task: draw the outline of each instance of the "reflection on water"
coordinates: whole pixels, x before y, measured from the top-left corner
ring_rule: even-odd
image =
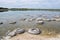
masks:
[[[58,34],[60,33],[60,22],[53,21],[49,22],[45,21],[46,22],[42,25],[38,25],[34,22],[36,21],[28,22],[19,20],[22,18],[26,18],[29,19],[30,18],[34,18],[41,17],[41,15],[45,15],[48,17],[46,18],[51,18],[56,15],[59,15],[60,17],[60,12],[57,12],[53,11],[55,12],[51,11],[9,11],[7,12],[0,12],[0,22],[4,22],[2,23],[4,24],[0,25],[0,36],[6,35],[5,34],[8,30],[12,30],[16,28],[23,28],[28,29],[33,27],[37,27],[41,29],[42,30],[42,34],[46,34],[50,32],[54,32]],[[8,23],[13,22],[16,21],[16,24],[10,24]],[[44,16],[44,17],[45,17],[46,16]]]

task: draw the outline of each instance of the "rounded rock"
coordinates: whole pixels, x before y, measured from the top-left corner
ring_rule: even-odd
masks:
[[[60,19],[56,19],[56,21],[60,21]]]
[[[21,18],[20,21],[24,21],[28,18]]]
[[[32,34],[37,35],[41,33],[41,30],[37,28],[32,28],[28,30],[28,33]]]
[[[56,19],[52,18],[51,21],[56,21]]]
[[[44,24],[44,21],[36,21],[37,24]]]
[[[30,22],[35,21],[36,18],[30,18],[26,20],[26,21]]]
[[[46,21],[51,21],[51,19],[46,19]]]
[[[11,22],[8,24],[16,24],[16,22]]]
[[[0,25],[4,23],[2,22],[0,22]]]
[[[59,15],[55,16],[54,17],[54,18],[59,19],[60,17]]]
[[[16,30],[16,34],[21,34],[25,32],[25,30],[23,29],[17,28]]]
[[[0,40],[4,40],[5,39],[0,39]]]
[[[6,36],[5,39],[10,39],[12,37],[10,36]]]
[[[10,37],[16,36],[16,30],[14,30],[7,35],[8,36],[12,36]]]
[[[41,18],[37,18],[36,21],[40,21],[44,19]]]

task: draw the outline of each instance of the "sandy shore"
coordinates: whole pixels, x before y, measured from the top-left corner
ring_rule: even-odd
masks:
[[[22,34],[19,34],[9,39],[10,40],[60,40],[60,37],[50,37],[38,35],[34,35],[26,33]]]

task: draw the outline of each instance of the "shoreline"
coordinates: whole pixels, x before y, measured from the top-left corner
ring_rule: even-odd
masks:
[[[49,33],[48,35],[39,34],[35,34],[29,33],[30,32],[23,30],[25,29],[22,29],[18,28],[10,32],[5,36],[3,36],[1,40],[60,40],[60,34],[57,34],[59,35]],[[35,32],[37,31],[33,31],[31,32]],[[35,28],[35,30],[36,30],[36,29]]]
[[[26,33],[22,33],[24,34],[18,34],[15,36],[9,39],[4,39],[7,40],[60,40],[60,36],[53,37],[49,37],[40,35],[34,35]],[[6,37],[5,36],[5,38],[6,38]]]

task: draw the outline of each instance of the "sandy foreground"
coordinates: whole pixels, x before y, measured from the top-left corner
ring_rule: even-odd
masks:
[[[25,33],[23,34],[19,34],[9,39],[6,40],[60,40],[60,37],[50,37],[37,35],[27,34],[29,33]],[[59,35],[58,34],[58,36],[59,36]]]

